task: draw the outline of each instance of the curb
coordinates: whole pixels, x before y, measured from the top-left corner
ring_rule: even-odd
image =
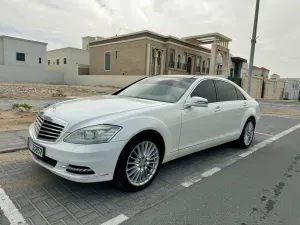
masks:
[[[27,147],[25,144],[24,146],[18,147],[7,148],[3,150],[0,150],[0,154],[3,153],[9,153],[21,150],[23,150],[27,149]]]

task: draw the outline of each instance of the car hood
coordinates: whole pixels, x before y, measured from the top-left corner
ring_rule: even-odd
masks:
[[[126,97],[115,96],[111,95],[112,96],[98,96],[86,98],[77,99],[63,102],[55,104],[42,111],[46,114],[60,119],[65,121],[71,125],[96,118],[116,115],[135,110],[143,109],[163,105],[168,103]]]

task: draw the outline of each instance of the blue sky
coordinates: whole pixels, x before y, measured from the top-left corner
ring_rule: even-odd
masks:
[[[132,0],[1,0],[0,15],[0,35],[7,35],[47,42],[49,49],[71,46],[76,47],[81,47],[81,37],[89,35],[107,37],[115,35],[121,27],[121,34],[147,29],[167,35],[182,37],[211,32],[219,32],[234,39],[230,46],[231,54],[249,59],[250,39],[252,32],[255,0]],[[256,48],[255,65],[269,68],[271,72],[279,74],[283,77],[299,77],[297,65],[299,59],[300,45],[296,44],[300,34],[298,27],[300,4],[300,0],[262,0],[261,5],[258,32],[259,37]]]

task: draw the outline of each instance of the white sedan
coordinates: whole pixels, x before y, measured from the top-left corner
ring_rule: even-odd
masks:
[[[35,162],[62,177],[77,182],[87,183],[114,180],[123,187],[131,191],[136,191],[145,188],[153,181],[159,170],[161,164],[192,153],[231,141],[237,141],[241,147],[246,148],[250,146],[254,135],[254,130],[260,115],[259,104],[238,86],[229,80],[211,76],[181,76],[153,76],[138,81],[108,96],[98,96],[73,100],[56,104],[47,108],[40,112],[35,121],[30,127],[30,137],[28,141],[28,146]]]

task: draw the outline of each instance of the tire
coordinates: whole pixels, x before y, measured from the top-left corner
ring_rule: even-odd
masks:
[[[124,148],[119,158],[117,165],[114,179],[117,183],[117,185],[123,189],[133,192],[139,191],[145,188],[151,184],[155,178],[159,170],[163,155],[162,146],[160,142],[151,137],[146,137],[140,136],[130,141]]]
[[[253,120],[254,119],[248,119],[245,124],[241,135],[237,141],[237,142],[239,146],[240,147],[245,149],[249,147],[251,144],[253,140],[254,136],[255,124]],[[247,135],[248,138],[244,137]]]

